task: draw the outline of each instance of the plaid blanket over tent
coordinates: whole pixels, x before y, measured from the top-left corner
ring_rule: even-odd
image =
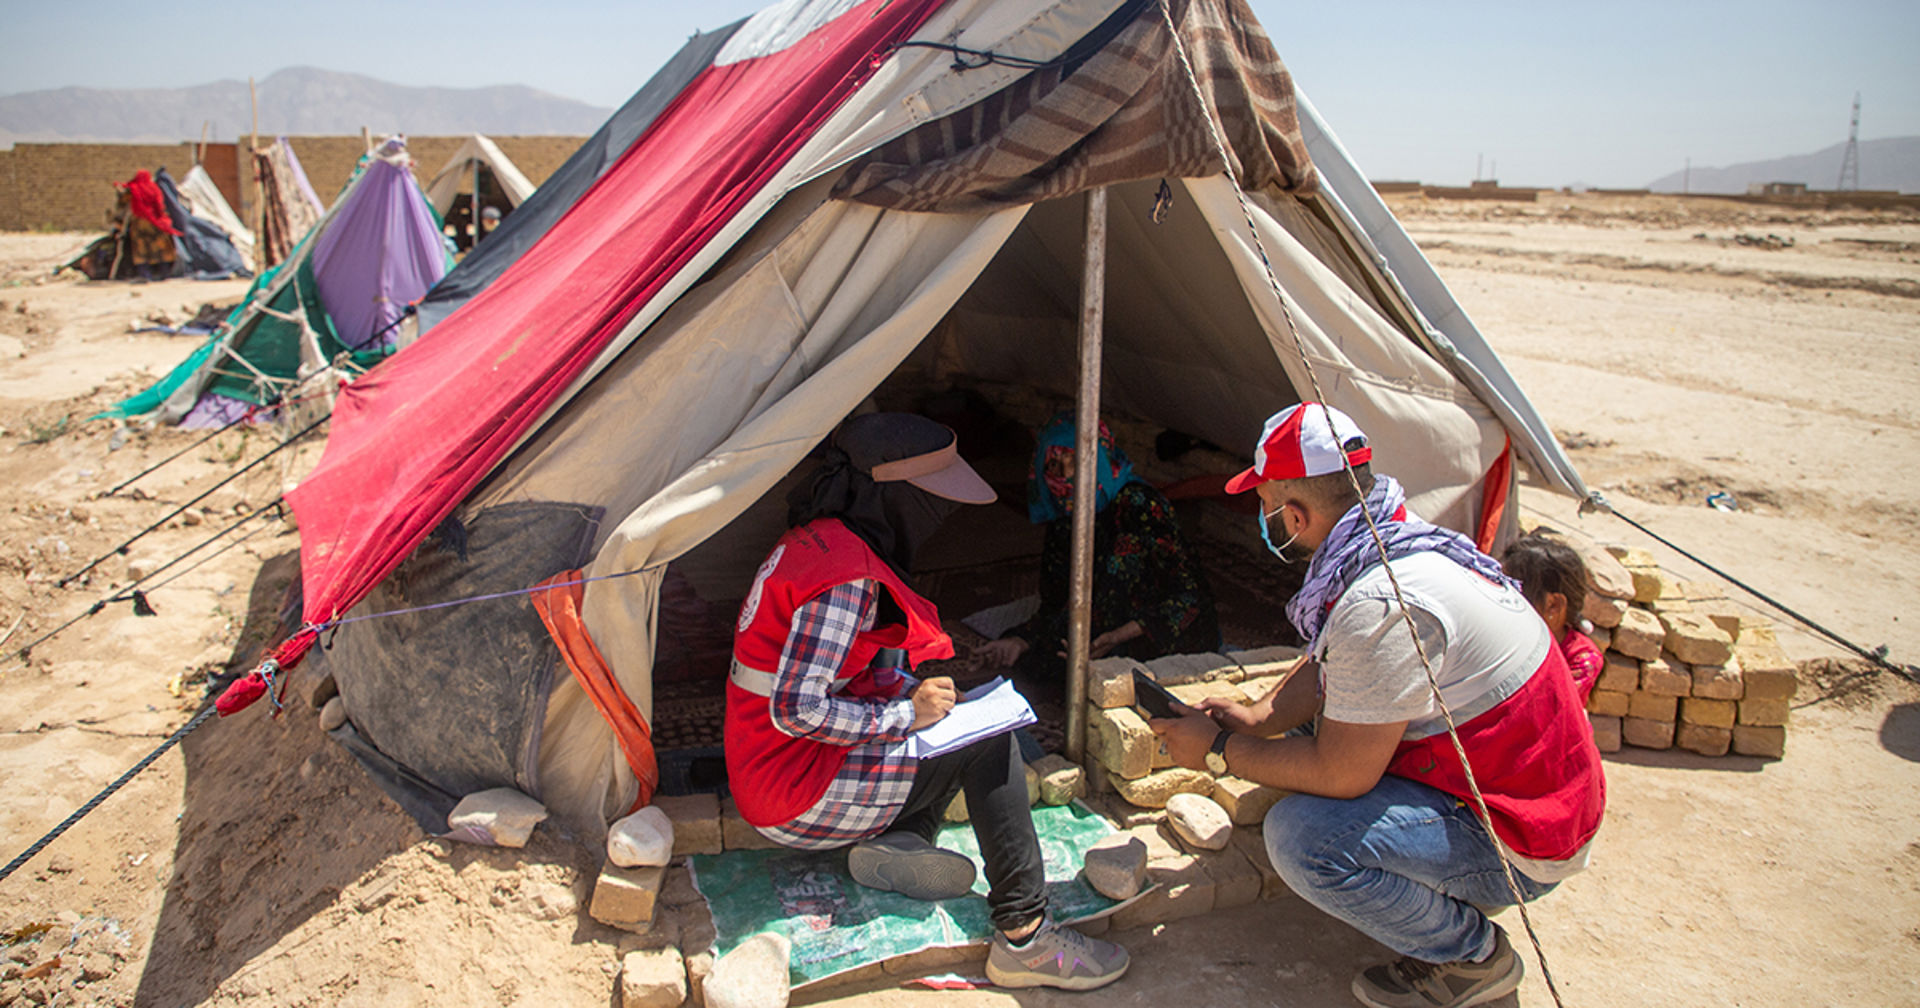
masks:
[[[1157,3],[1129,4],[1110,20],[1111,42],[1095,34],[1090,57],[1069,53],[1010,87],[960,112],[921,127],[867,154],[836,185],[835,197],[905,211],[972,212],[1043,201],[1114,183],[1154,177],[1206,177],[1229,167],[1243,189],[1256,192],[1270,186],[1297,193],[1312,191],[1316,178],[1300,129],[1292,81],[1270,41],[1241,0],[1191,0],[1171,4],[1180,41],[1208,103],[1218,110],[1232,166],[1223,166],[1197,96]]]

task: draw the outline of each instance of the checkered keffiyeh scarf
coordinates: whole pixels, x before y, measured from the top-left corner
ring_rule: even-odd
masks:
[[[1405,490],[1390,476],[1378,475],[1365,501],[1346,512],[1312,557],[1303,586],[1287,605],[1287,616],[1309,644],[1309,654],[1317,649],[1320,633],[1334,604],[1362,573],[1383,560],[1361,508],[1371,515],[1379,528],[1387,560],[1425,552],[1436,552],[1471,572],[1518,591],[1518,584],[1506,575],[1496,560],[1477,549],[1465,535],[1424,521],[1405,509]]]

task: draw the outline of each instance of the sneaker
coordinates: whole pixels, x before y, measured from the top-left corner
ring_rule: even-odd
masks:
[[[1131,964],[1128,952],[1119,945],[1090,937],[1072,929],[1048,921],[1021,947],[1014,947],[1003,933],[996,933],[992,940],[985,973],[991,982],[1001,987],[1022,988],[1045,986],[1071,990],[1090,990],[1102,987],[1120,978]]]
[[[1435,964],[1405,956],[1392,963],[1370,967],[1355,977],[1350,990],[1360,1002],[1373,1008],[1463,1008],[1486,1003],[1508,995],[1519,986],[1523,973],[1523,962],[1514,952],[1504,931],[1495,927],[1496,943],[1493,952],[1483,963],[1466,960]]]
[[[865,887],[900,893],[917,900],[942,900],[966,895],[972,888],[976,872],[973,862],[963,855],[937,847],[915,834],[903,831],[890,833],[856,844],[848,854],[848,869],[854,880]]]

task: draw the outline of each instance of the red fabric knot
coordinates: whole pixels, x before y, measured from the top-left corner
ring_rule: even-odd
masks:
[[[316,641],[322,626],[309,624],[279,645],[253,670],[231,684],[216,701],[216,709],[223,718],[248,707],[267,693],[274,678],[282,672],[296,666]]]

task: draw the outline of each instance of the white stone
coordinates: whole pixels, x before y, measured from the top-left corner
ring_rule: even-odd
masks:
[[[624,867],[665,866],[672,857],[674,839],[673,824],[665,812],[656,806],[650,805],[614,822],[609,828],[607,839],[608,858],[615,864]]]
[[[749,938],[736,948],[716,960],[703,985],[703,992],[706,1008],[786,1008],[790,993],[789,964],[792,945],[786,936],[773,932],[763,932]]]
[[[1195,847],[1210,850],[1223,850],[1230,840],[1233,824],[1225,809],[1210,798],[1201,795],[1182,793],[1169,797],[1166,807],[1169,824],[1183,840]]]
[[[462,799],[448,817],[448,835],[455,839],[486,845],[520,848],[524,846],[536,825],[548,817],[548,810],[538,801],[512,788],[496,788],[468,795]]]

